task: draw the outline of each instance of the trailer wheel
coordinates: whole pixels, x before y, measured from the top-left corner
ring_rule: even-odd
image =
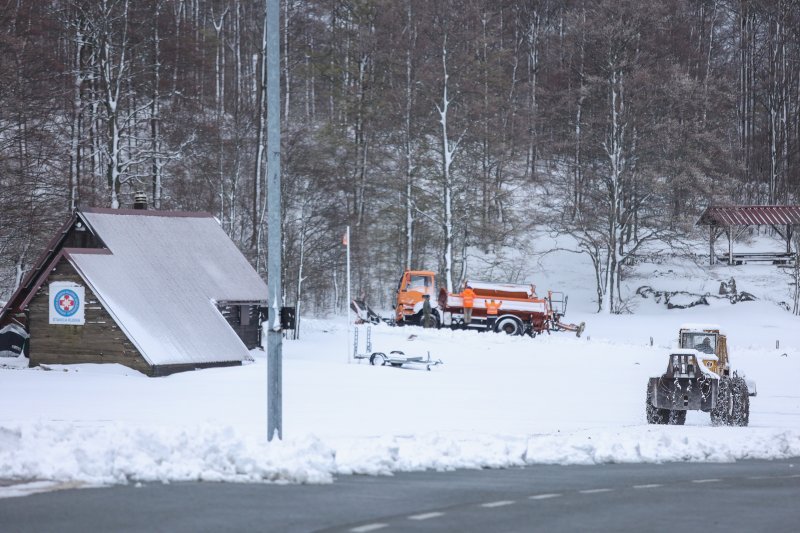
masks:
[[[497,320],[494,329],[498,333],[502,332],[511,335],[520,335],[523,333],[524,329],[522,322],[514,316],[504,316]]]
[[[383,353],[377,352],[371,355],[369,361],[371,365],[378,366],[382,366],[386,365],[387,359]]]
[[[670,416],[670,409],[660,409],[654,406],[652,402],[652,392],[648,382],[646,394],[646,416],[648,424],[667,424]]]

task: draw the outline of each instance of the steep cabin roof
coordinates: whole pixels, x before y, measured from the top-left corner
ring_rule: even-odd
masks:
[[[743,206],[709,206],[701,216],[696,225],[729,226],[766,225],[795,225],[800,224],[800,206],[795,205],[785,206],[761,205],[747,205]]]
[[[145,359],[152,365],[192,364],[243,360],[248,354],[246,347],[215,306],[217,302],[267,302],[267,286],[210,214],[196,213],[131,210],[87,209],[77,214],[77,220],[85,222],[87,229],[106,250],[95,248],[63,248],[54,256],[45,269],[36,274],[37,282],[29,281],[27,295],[17,306],[23,309],[58,260],[65,259],[74,267]]]

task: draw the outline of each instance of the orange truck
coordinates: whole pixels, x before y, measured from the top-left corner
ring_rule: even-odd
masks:
[[[584,328],[584,322],[578,325],[563,323],[561,319],[565,313],[567,298],[561,293],[549,291],[546,297],[538,298],[534,285],[496,283],[472,281],[465,282],[465,287],[471,287],[475,294],[472,316],[469,324],[465,324],[463,300],[460,293],[450,293],[443,287],[437,294],[434,271],[406,271],[401,278],[396,292],[395,323],[399,325],[409,324],[420,325],[422,321],[422,311],[424,295],[429,294],[432,308],[431,315],[436,326],[441,327],[487,329],[487,302],[493,300],[499,303],[499,310],[493,327],[495,331],[515,335],[529,334],[533,336],[542,332],[559,331],[574,331],[579,337]]]

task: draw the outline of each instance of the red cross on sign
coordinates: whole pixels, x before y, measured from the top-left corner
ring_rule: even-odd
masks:
[[[66,294],[61,297],[59,301],[59,306],[65,311],[70,311],[75,304],[74,299],[70,295]]]

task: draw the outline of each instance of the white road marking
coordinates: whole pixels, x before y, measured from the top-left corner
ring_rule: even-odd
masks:
[[[482,504],[481,505],[482,507],[487,508],[493,508],[505,506],[514,504],[516,502],[514,501],[508,500],[505,500],[501,501],[490,502]]]
[[[430,512],[416,515],[412,515],[408,517],[408,519],[415,520],[425,520],[439,517],[444,515],[446,513],[440,512]]]
[[[378,530],[383,528],[388,527],[388,524],[382,523],[374,523],[372,524],[368,524],[361,526],[353,528],[350,531],[354,533],[366,533],[372,531]]]
[[[753,480],[759,480],[772,479],[773,476],[751,476],[746,479]]]
[[[642,485],[634,485],[633,488],[636,489],[641,489],[656,488],[661,487],[664,485],[658,484],[644,484]]]
[[[583,494],[592,494],[609,492],[613,490],[614,489],[606,488],[599,488],[597,489],[591,489],[577,491],[580,493]]]
[[[692,483],[702,484],[703,483],[712,483],[719,482],[722,480],[713,478],[711,479],[707,479],[691,480]]]
[[[534,495],[530,496],[529,499],[534,500],[542,500],[560,497],[562,495],[558,493],[544,493],[546,494],[542,494]]]

